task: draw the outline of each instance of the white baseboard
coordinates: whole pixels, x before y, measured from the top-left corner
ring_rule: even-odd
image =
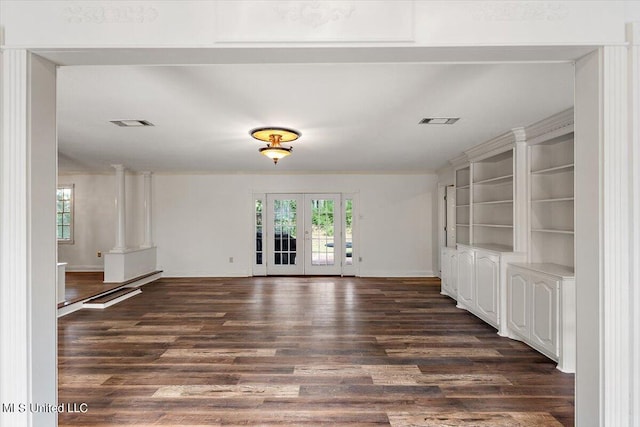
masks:
[[[101,265],[67,265],[66,267],[66,271],[69,272],[103,272],[105,268]]]
[[[398,272],[394,271],[394,272],[382,270],[378,271],[374,270],[362,271],[362,268],[358,277],[386,277],[396,278],[424,277],[436,277],[432,271],[418,271]]]

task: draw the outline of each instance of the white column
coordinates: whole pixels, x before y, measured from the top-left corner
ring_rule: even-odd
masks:
[[[575,164],[576,210],[577,358],[576,389],[576,425],[633,426],[632,395],[637,361],[633,357],[634,312],[633,301],[633,272],[639,261],[629,256],[634,246],[632,220],[635,214],[632,196],[634,177],[633,149],[630,129],[637,125],[638,118],[630,115],[630,80],[637,83],[638,77],[629,75],[629,48],[625,46],[603,47],[594,54],[581,58],[576,64],[576,159]]]
[[[2,100],[0,158],[0,262],[0,402],[4,404],[57,403],[56,331],[56,262],[55,197],[57,176],[56,165],[56,69],[55,65],[22,49],[0,51],[2,88],[0,95]],[[16,405],[16,412],[0,411],[0,425],[20,427],[27,426],[56,426],[56,413],[19,412]]]
[[[526,253],[528,250],[528,203],[527,197],[528,193],[528,147],[526,141],[526,134],[524,128],[515,128],[511,130],[515,135],[513,171],[514,169],[514,214],[515,218],[514,227],[514,251]],[[505,300],[506,305],[506,296],[504,296]]]
[[[640,227],[640,23],[628,24],[629,58],[629,89],[630,99],[629,106],[631,154],[630,159],[631,163],[630,170],[632,175],[631,188],[632,217],[631,224],[632,228],[631,237],[631,283],[635,284],[631,289],[631,316],[632,333],[631,340],[632,346],[631,361],[640,361],[640,286]],[[640,366],[633,362],[631,376],[632,385],[631,394],[632,398],[631,407],[632,418],[631,425],[640,425]]]
[[[143,172],[144,182],[144,241],[141,247],[144,248],[148,248],[153,247],[152,224],[152,173],[148,171]]]
[[[125,186],[125,166],[118,164],[111,166],[115,168],[116,173],[115,177],[116,189],[115,201],[116,221],[116,238],[115,245],[111,252],[120,253],[126,251],[126,208],[125,203],[126,199]]]

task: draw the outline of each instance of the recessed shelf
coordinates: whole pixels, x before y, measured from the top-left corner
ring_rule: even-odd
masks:
[[[574,167],[573,163],[569,164],[567,164],[548,168],[537,170],[532,171],[531,173],[535,175],[536,174],[551,174],[556,173],[573,171]]]
[[[508,174],[510,175],[506,175],[492,178],[486,179],[480,181],[474,182],[475,185],[484,184],[497,184],[505,182],[508,182],[513,180],[513,174]]]
[[[511,199],[507,199],[509,200],[502,200],[490,201],[478,202],[474,202],[475,205],[486,205],[505,204],[509,204],[513,203],[513,200]]]
[[[461,186],[456,187],[457,190],[462,190],[471,188],[470,187],[470,186],[468,183],[467,185]]]
[[[560,202],[572,202],[574,201],[574,197],[566,197],[562,198],[553,198],[543,199],[531,200],[532,203],[541,203]]]
[[[471,206],[468,204],[459,204],[461,205],[456,205],[457,208],[467,207]]]
[[[498,228],[513,228],[513,225],[497,224],[483,224],[475,223],[472,225],[479,227]]]
[[[537,229],[533,229],[530,231],[535,232],[545,233],[564,234],[574,234],[574,230],[564,229],[543,229],[539,228]]]

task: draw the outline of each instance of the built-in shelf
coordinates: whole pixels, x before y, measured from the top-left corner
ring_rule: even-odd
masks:
[[[550,274],[564,278],[573,278],[575,275],[575,271],[573,267],[569,266],[561,265],[553,263],[511,263],[512,266],[524,268],[539,272],[541,273]]]
[[[461,227],[470,227],[470,225],[468,224],[456,224],[456,226]]]
[[[459,190],[469,189],[470,187],[470,185],[468,184],[466,185],[465,185],[457,187],[458,191]]]
[[[474,223],[473,225],[477,227],[497,228],[513,228],[513,225],[497,224],[484,224]]]
[[[490,243],[475,243],[470,247],[488,250],[496,252],[512,252],[513,250],[513,246],[509,245]]]
[[[537,228],[539,229],[533,229],[530,231],[534,232],[545,233],[564,234],[574,234],[574,230],[553,229],[543,229]]]
[[[514,200],[510,199],[508,200],[502,200],[488,201],[478,202],[474,202],[475,205],[486,205],[505,204],[512,204]]]
[[[471,205],[467,204],[459,204],[461,205],[456,205],[457,208],[469,207]]]
[[[574,201],[574,197],[564,197],[560,198],[553,198],[543,199],[531,200],[532,203],[541,203],[562,202],[572,202]]]
[[[534,170],[530,172],[533,174],[551,174],[556,173],[573,171],[574,167],[573,163],[569,164],[568,164],[547,168],[538,170]]]
[[[499,184],[504,182],[505,183],[513,180],[513,174],[508,174],[510,175],[505,175],[497,177],[486,179],[479,181],[474,182],[474,185],[489,184]]]

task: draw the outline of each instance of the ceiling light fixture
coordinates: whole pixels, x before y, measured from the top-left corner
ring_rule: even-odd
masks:
[[[292,147],[282,146],[281,143],[296,141],[301,135],[298,131],[291,129],[279,127],[263,127],[251,130],[250,135],[254,138],[268,143],[268,145],[259,149],[260,153],[273,160],[276,165],[280,159],[291,154]]]

